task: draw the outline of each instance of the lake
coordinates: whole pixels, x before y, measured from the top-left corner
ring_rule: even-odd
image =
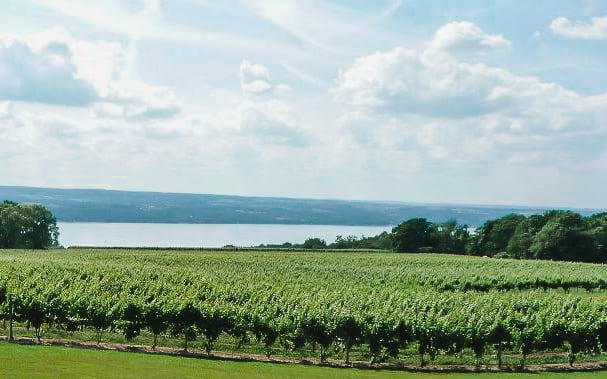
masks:
[[[221,247],[226,245],[245,246],[253,246],[265,243],[278,244],[286,242],[297,243],[303,243],[307,238],[316,237],[323,239],[328,243],[333,242],[338,235],[347,236],[374,236],[384,231],[389,231],[393,227],[328,225],[287,225],[265,224],[162,224],[140,223],[65,223],[59,222],[58,226],[60,231],[59,243],[65,247],[74,246],[95,246],[106,247],[111,246],[134,247]]]

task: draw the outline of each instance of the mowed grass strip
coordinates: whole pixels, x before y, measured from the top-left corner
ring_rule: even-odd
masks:
[[[51,346],[25,345],[0,343],[0,378],[7,378],[406,378],[424,379],[429,378],[465,378],[469,379],[486,378],[607,378],[607,372],[602,371],[588,372],[568,372],[558,373],[552,372],[530,373],[436,373],[381,371],[333,368],[292,364],[224,361],[135,353]]]

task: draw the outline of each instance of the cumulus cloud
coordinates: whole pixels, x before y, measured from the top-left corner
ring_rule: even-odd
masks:
[[[271,84],[269,71],[265,66],[258,64],[253,64],[247,60],[243,60],[240,65],[240,73],[241,89],[244,94],[263,94],[271,92],[274,88],[272,84]]]
[[[42,104],[86,107],[93,105],[93,114],[103,117],[121,117],[131,120],[166,118],[176,115],[181,110],[177,100],[170,89],[149,85],[139,80],[129,79],[127,73],[127,51],[120,43],[103,41],[86,41],[73,38],[65,29],[55,28],[41,33],[18,38],[10,35],[0,36],[0,100],[5,100],[42,103]]]
[[[553,33],[569,38],[584,39],[607,39],[607,16],[601,17],[593,17],[590,22],[573,22],[564,17],[559,17],[551,23],[550,28]]]
[[[512,87],[520,84],[508,72],[488,67],[482,64],[473,64],[461,63],[454,60],[436,62],[418,51],[398,47],[390,51],[377,53],[359,58],[349,67],[340,73],[337,87],[332,90],[336,98],[343,103],[373,110],[387,111],[396,114],[414,113],[432,116],[457,118],[474,116],[514,106],[517,98],[512,94],[517,90]]]
[[[239,73],[241,85],[241,91],[244,96],[234,110],[220,112],[212,123],[216,125],[222,125],[221,132],[227,132],[234,136],[241,136],[265,145],[293,147],[303,147],[309,144],[309,136],[301,127],[298,115],[289,102],[284,100],[284,95],[290,94],[291,88],[285,84],[273,84],[268,68],[260,64],[251,63],[247,60],[243,60],[240,65]]]
[[[56,42],[50,42],[37,51],[32,50],[27,44],[18,41],[6,42],[0,41],[0,100],[24,101],[75,106],[87,106],[98,99],[98,94],[90,83],[78,77],[76,66],[73,61],[71,51],[67,45]]]
[[[11,118],[12,116],[12,103],[10,102],[0,102],[0,120],[7,120]]]
[[[262,142],[277,145],[284,145],[294,147],[303,147],[309,145],[309,138],[300,126],[298,118],[292,110],[285,103],[274,101],[263,103],[245,102],[240,106],[238,115],[239,123],[238,131],[239,132],[257,139]]]
[[[51,28],[40,33],[16,37],[7,35],[5,38],[26,44],[36,51],[49,51],[69,53],[72,62],[75,67],[77,77],[91,84],[99,94],[100,97],[105,97],[109,84],[121,80],[124,75],[127,63],[127,52],[121,43],[102,40],[91,41],[74,38],[65,28]]]
[[[414,114],[452,119],[474,117],[494,113],[507,113],[528,116],[534,115],[541,118],[546,128],[559,129],[573,122],[581,114],[605,113],[605,97],[584,97],[553,83],[545,83],[533,77],[520,76],[503,69],[495,68],[480,63],[472,64],[461,62],[454,59],[436,62],[423,52],[399,48],[390,51],[377,53],[358,59],[339,76],[338,85],[332,92],[338,100],[348,105],[378,112],[388,112],[392,114]]]
[[[239,73],[241,86],[241,92],[245,95],[254,95],[285,94],[291,91],[291,87],[288,85],[283,83],[275,84],[271,79],[268,68],[260,64],[254,64],[247,60],[243,60],[240,65],[240,69]]]
[[[132,81],[122,81],[109,87],[105,98],[106,102],[99,104],[95,108],[95,113],[100,116],[125,118],[131,120],[154,119],[161,119],[173,117],[180,112],[180,107],[174,94],[169,89],[160,87],[152,86],[140,82]]]
[[[535,77],[518,75],[507,70],[480,63],[468,63],[451,54],[444,54],[437,60],[437,33],[425,49],[415,50],[400,47],[358,58],[348,67],[340,72],[337,84],[331,91],[335,99],[345,107],[342,128],[355,136],[354,141],[365,141],[384,151],[391,150],[416,151],[426,157],[460,165],[480,160],[519,163],[525,160],[553,159],[567,155],[572,159],[587,159],[603,149],[605,144],[598,143],[607,133],[607,94],[595,96],[584,96],[553,83],[544,82]],[[568,145],[595,147],[576,151]]]
[[[462,21],[460,22],[451,22],[444,25],[436,31],[430,44],[430,49],[451,54],[458,54],[481,53],[498,50],[506,50],[511,48],[511,42],[501,35],[489,34],[485,32],[472,22]]]

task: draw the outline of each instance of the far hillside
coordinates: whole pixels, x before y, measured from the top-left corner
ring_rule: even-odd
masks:
[[[48,208],[57,218],[59,222],[189,223],[236,224],[296,224],[367,225],[396,225],[407,219],[422,218],[435,222],[455,219],[461,224],[477,227],[486,221],[512,213],[527,215],[542,213],[548,209],[537,207],[424,204],[416,204],[396,202],[354,201],[261,197],[249,197],[221,195],[120,191],[89,189],[58,189],[0,186],[0,201],[7,200],[27,204],[40,204]],[[583,215],[590,215],[601,211],[596,209],[572,209]]]

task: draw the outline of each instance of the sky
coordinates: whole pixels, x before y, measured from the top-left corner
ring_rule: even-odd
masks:
[[[372,1],[260,0],[224,1],[198,0],[3,0],[0,15],[0,184],[69,188],[89,188],[437,203],[497,204],[607,208],[607,1],[584,1],[384,0]]]

